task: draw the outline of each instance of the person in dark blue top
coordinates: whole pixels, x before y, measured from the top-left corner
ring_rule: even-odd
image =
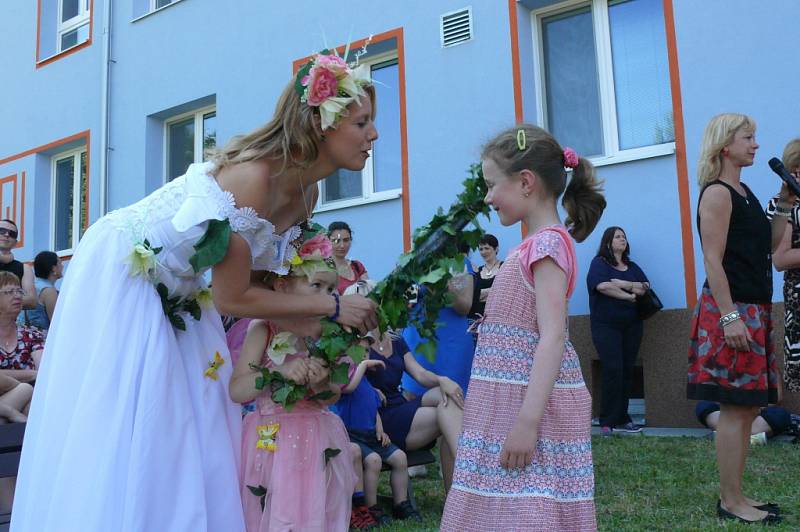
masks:
[[[405,452],[396,446],[384,430],[378,411],[381,404],[381,398],[368,380],[363,378],[366,371],[385,367],[384,361],[366,359],[358,364],[348,384],[342,391],[342,396],[336,404],[335,410],[342,420],[347,430],[351,442],[359,446],[363,461],[365,501],[369,511],[378,524],[386,524],[389,520],[377,503],[377,490],[380,472],[385,461],[391,468],[390,482],[393,496],[395,518],[419,518],[419,514],[408,501],[408,478],[407,457]],[[354,494],[354,501],[359,498],[358,494]]]
[[[644,294],[649,285],[648,279],[640,267],[629,258],[630,248],[624,229],[613,225],[605,230],[596,256],[592,261],[587,277],[589,297],[592,339],[601,361],[602,373],[602,391],[599,424],[607,430],[615,430],[627,432],[638,432],[642,429],[632,421],[628,414],[628,406],[632,387],[633,369],[643,335],[643,321],[637,316],[635,300],[637,296]]]

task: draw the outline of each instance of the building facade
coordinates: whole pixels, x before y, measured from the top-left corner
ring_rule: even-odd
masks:
[[[646,389],[677,401],[684,373],[689,314],[704,278],[702,256],[694,224],[698,191],[695,176],[701,138],[707,120],[723,111],[743,112],[755,117],[761,147],[754,166],[742,176],[764,203],[780,184],[765,162],[799,134],[797,89],[800,79],[792,36],[800,5],[796,0],[473,0],[341,2],[335,5],[317,0],[216,2],[211,0],[11,0],[0,20],[4,81],[0,86],[3,108],[0,130],[0,210],[20,226],[18,257],[29,261],[39,250],[54,250],[68,259],[87,226],[108,211],[130,204],[182,173],[188,163],[202,161],[204,150],[267,122],[278,96],[304,58],[321,48],[369,42],[361,61],[369,64],[377,83],[379,139],[364,173],[340,172],[323,184],[316,217],[322,223],[346,220],[355,231],[351,255],[365,263],[373,279],[384,276],[410,242],[411,231],[454,200],[469,164],[478,160],[481,145],[499,130],[524,120],[549,128],[561,142],[593,160],[605,184],[608,207],[596,232],[577,248],[582,278],[596,250],[604,226],[619,225],[627,231],[633,258],[649,276],[667,311],[650,321],[643,351]],[[585,352],[587,380],[593,374],[587,330],[588,296],[582,282],[570,303],[575,343]],[[500,239],[502,255],[521,240],[519,227],[503,228],[495,218],[480,223]],[[674,415],[647,417],[661,424],[688,423],[689,402]],[[775,275],[775,301],[781,301],[781,276]],[[663,363],[666,374],[646,376]],[[675,383],[660,390],[658,379]]]

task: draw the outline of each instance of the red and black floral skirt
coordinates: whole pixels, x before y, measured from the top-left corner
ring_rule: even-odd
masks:
[[[708,288],[704,287],[693,317],[690,339],[687,395],[689,399],[714,401],[727,404],[764,406],[777,400],[778,375],[774,350],[774,338],[770,304],[735,303],[752,338],[751,351],[739,351],[726,345],[723,328],[719,324],[721,313]]]

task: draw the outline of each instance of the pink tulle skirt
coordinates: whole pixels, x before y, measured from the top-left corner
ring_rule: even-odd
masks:
[[[321,532],[347,530],[349,526],[351,498],[356,482],[356,476],[353,469],[348,435],[339,417],[314,403],[303,401],[297,404],[291,412],[286,412],[280,406],[260,401],[259,408],[244,418],[242,444],[242,498],[247,532],[284,532],[292,531]]]

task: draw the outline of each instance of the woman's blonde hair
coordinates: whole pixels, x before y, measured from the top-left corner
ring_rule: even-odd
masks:
[[[735,134],[738,130],[743,128],[754,131],[756,127],[754,120],[747,115],[735,113],[726,113],[715,116],[711,119],[706,127],[702,142],[700,159],[698,165],[698,184],[702,187],[719,178],[722,168],[723,148],[732,143]]]
[[[483,148],[481,159],[492,159],[507,176],[525,169],[531,170],[540,177],[551,195],[556,199],[563,194],[562,204],[568,216],[565,222],[575,240],[581,242],[590,234],[598,222],[606,205],[606,201],[602,193],[602,182],[597,179],[593,165],[586,158],[580,157],[568,185],[565,167],[564,150],[550,133],[539,127],[527,124],[521,124],[500,133]]]
[[[0,288],[7,286],[13,285],[19,287],[21,286],[21,282],[18,276],[12,272],[4,271],[0,271]]]
[[[323,137],[319,129],[319,109],[301,101],[295,89],[295,82],[293,78],[284,89],[277,103],[273,118],[266,124],[244,135],[234,137],[222,148],[208,150],[208,155],[216,164],[218,168],[246,162],[264,159],[274,159],[282,161],[279,173],[289,167],[307,168],[316,160],[319,154],[318,146]],[[361,86],[370,98],[373,117],[375,114],[375,92],[373,84],[366,84]],[[342,116],[346,116],[347,111],[343,111]],[[358,106],[359,102],[353,101]]]
[[[786,146],[782,155],[782,162],[789,172],[793,172],[800,168],[800,138],[790,141]]]

